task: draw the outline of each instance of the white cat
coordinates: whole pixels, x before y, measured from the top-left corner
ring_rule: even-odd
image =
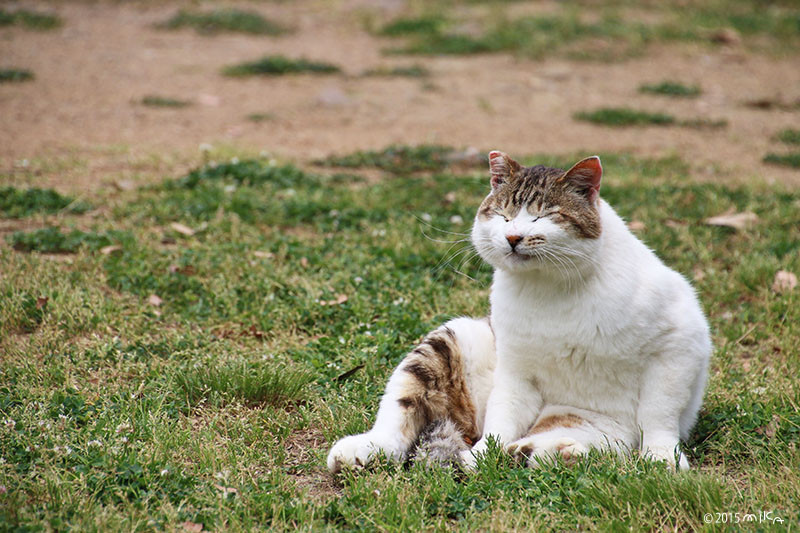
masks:
[[[374,426],[369,432],[344,438],[336,443],[328,455],[328,468],[335,473],[345,465],[364,466],[380,452],[404,461],[426,428],[446,420],[464,438],[448,452],[469,467],[487,446],[487,438],[492,435],[508,452],[535,465],[540,457],[557,453],[570,460],[594,447],[622,452],[638,449],[650,457],[687,469],[690,465],[678,446],[694,425],[702,399],[712,347],[707,323],[691,286],[682,276],[667,267],[627,229],[622,219],[598,196],[603,169],[597,156],[582,160],[567,171],[539,166],[524,168],[502,152],[490,152],[491,191],[479,208],[471,238],[480,255],[495,268],[489,319],[455,319],[428,335],[403,361],[390,377]]]

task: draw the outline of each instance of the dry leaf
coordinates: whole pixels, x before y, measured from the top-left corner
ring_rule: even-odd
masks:
[[[788,271],[781,270],[776,273],[772,287],[772,290],[778,293],[784,293],[792,290],[797,286],[798,282],[797,276],[793,273]]]
[[[260,339],[261,339],[265,336],[263,332],[258,330],[258,329],[255,325],[251,325],[245,332],[245,333],[249,334],[255,338]]]
[[[195,266],[191,265],[180,266],[175,264],[171,264],[168,268],[169,273],[177,273],[182,274],[188,276],[194,275],[196,272]]]
[[[730,211],[704,220],[707,225],[728,227],[736,229],[744,229],[758,222],[758,216],[752,212],[744,212],[738,213]]]
[[[632,231],[640,231],[646,228],[644,222],[637,220],[632,220],[628,225],[629,229]]]
[[[151,294],[148,299],[148,302],[152,305],[157,307],[161,305],[162,305],[163,301],[160,297],[155,294]]]
[[[238,490],[234,488],[222,486],[218,484],[215,484],[214,487],[220,491],[225,495],[232,494],[237,494]]]
[[[36,309],[40,309],[39,310],[43,309],[47,306],[49,299],[48,297],[42,297],[44,296],[40,297],[37,297],[36,304]]]
[[[774,438],[779,428],[780,421],[780,417],[777,415],[773,415],[772,420],[766,425],[755,429],[756,432],[769,438],[770,439]]]
[[[706,276],[705,272],[697,266],[693,271],[693,277],[695,281],[702,281]]]
[[[121,179],[114,182],[115,187],[121,191],[129,191],[135,189],[135,184],[132,180],[126,179]]]
[[[113,253],[121,251],[122,247],[118,245],[109,245],[103,247],[99,250],[101,254],[105,255],[109,255]]]
[[[670,219],[665,222],[666,226],[674,229],[679,228],[686,225],[686,223],[671,219]]]
[[[180,524],[180,525],[185,531],[193,533],[199,533],[203,531],[203,524],[191,522],[192,521],[186,521]]]
[[[300,261],[300,265],[304,268],[306,268],[309,266],[309,262],[307,258],[305,257],[301,257]]]
[[[328,301],[322,300],[319,302],[321,306],[340,305],[348,301],[348,296],[344,294],[339,294],[335,300],[330,300]]]
[[[271,252],[259,251],[255,251],[254,250],[253,255],[259,258],[266,259],[270,259],[274,257],[274,254]]]
[[[195,231],[187,226],[180,223],[174,222],[170,226],[173,230],[181,234],[186,236],[190,236],[194,235]]]
[[[730,45],[737,45],[741,43],[741,36],[734,28],[723,28],[710,34],[710,40],[716,43]]]

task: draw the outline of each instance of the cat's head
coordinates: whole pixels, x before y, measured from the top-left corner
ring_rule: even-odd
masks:
[[[514,272],[548,269],[557,272],[568,272],[572,266],[591,264],[598,245],[601,229],[598,196],[602,174],[600,157],[594,156],[581,160],[567,171],[542,166],[524,167],[502,152],[492,150],[489,154],[491,181],[491,191],[482,203],[477,213],[472,234],[473,243],[482,257],[496,268]]]

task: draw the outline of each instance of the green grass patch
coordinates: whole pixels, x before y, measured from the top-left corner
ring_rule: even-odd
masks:
[[[146,106],[153,107],[180,108],[186,107],[192,105],[191,101],[184,100],[155,95],[147,95],[142,98],[141,104]]]
[[[657,84],[647,84],[640,86],[639,91],[643,93],[658,94],[672,97],[691,98],[699,96],[702,91],[700,87],[696,85],[686,85],[679,82],[669,81],[664,81]]]
[[[603,125],[619,127],[622,126],[644,126],[648,125],[667,126],[676,124],[676,119],[671,115],[660,113],[654,113],[626,108],[604,108],[589,112],[580,112],[573,115],[576,119]]]
[[[0,69],[0,83],[9,82],[21,82],[33,80],[35,76],[31,71],[23,69]]]
[[[422,171],[441,171],[460,159],[458,151],[454,148],[438,145],[418,145],[414,146],[402,145],[392,145],[382,150],[376,151],[358,151],[351,154],[340,156],[333,155],[323,159],[315,161],[316,165],[349,168],[379,168],[397,174],[410,173]],[[476,157],[472,159],[472,164],[485,164],[485,157]]]
[[[227,32],[234,32],[258,35],[279,35],[287,33],[288,29],[281,25],[265,18],[257,12],[231,8],[219,9],[208,12],[201,12],[182,10],[159,26],[168,29],[178,29],[187,27],[194,28],[199,34],[212,35]]]
[[[782,130],[776,134],[775,139],[786,144],[800,144],[800,129],[794,129],[789,128]]]
[[[800,168],[800,153],[791,153],[783,154],[769,153],[762,159],[766,163],[791,167],[796,168]]]
[[[252,122],[258,123],[262,122],[275,120],[276,116],[274,113],[266,112],[262,112],[264,113],[258,112],[260,113],[252,113],[247,115],[246,119]]]
[[[340,68],[335,65],[323,62],[312,61],[305,59],[291,59],[283,56],[275,55],[267,56],[255,61],[242,63],[224,68],[222,73],[228,76],[241,77],[259,75],[268,75],[272,76],[303,73],[320,74],[332,74],[340,72]]]
[[[395,173],[391,162],[380,163],[393,179],[367,180],[350,175],[322,175],[264,159],[215,159],[189,172],[131,192],[95,218],[93,233],[121,247],[112,253],[94,253],[98,245],[78,245],[68,258],[6,250],[0,253],[0,456],[0,529],[175,530],[189,522],[210,530],[483,530],[556,531],[625,529],[690,531],[703,529],[705,513],[770,511],[788,524],[798,523],[800,484],[800,383],[800,288],[779,293],[771,287],[779,269],[800,274],[800,192],[752,182],[739,186],[691,181],[692,164],[675,157],[652,159],[623,154],[601,154],[605,174],[602,195],[625,219],[641,222],[636,234],[670,266],[690,278],[709,317],[715,348],[703,410],[686,449],[695,470],[683,474],[637,457],[622,460],[596,452],[570,466],[556,461],[536,470],[519,466],[493,447],[473,474],[380,463],[367,471],[331,477],[325,472],[325,456],[333,440],[370,427],[388,376],[420,337],[452,316],[487,314],[491,269],[470,256],[468,221],[490,188],[487,171],[459,174],[437,163],[433,175]],[[756,213],[758,221],[744,231],[705,225],[704,219],[728,211]],[[526,162],[566,167],[584,154],[522,157]],[[176,222],[193,229],[182,234],[170,228]]]
[[[249,405],[265,404],[282,405],[300,400],[306,386],[313,379],[309,373],[261,363],[241,361],[211,365],[193,366],[176,375],[177,392],[181,397],[186,399],[187,405],[191,407],[197,406],[200,402],[217,406],[239,401]]]
[[[101,232],[87,232],[76,230],[65,233],[54,227],[50,227],[28,232],[15,232],[6,238],[15,250],[26,252],[55,253],[74,253],[83,248],[93,251],[119,242],[125,237],[124,233],[115,231]]]
[[[13,187],[0,187],[0,216],[10,218],[18,218],[28,216],[37,213],[53,213],[64,211],[72,213],[82,213],[91,208],[87,203],[78,201],[70,197],[62,195],[51,189],[31,188],[23,190]]]
[[[0,26],[16,25],[20,25],[28,29],[37,30],[49,30],[57,28],[62,25],[62,20],[57,15],[37,12],[24,9],[19,9],[11,11],[0,9]]]
[[[427,16],[409,18],[400,18],[386,24],[380,29],[378,33],[385,36],[394,36],[423,35],[436,34],[445,26],[446,20],[443,16],[435,15]]]
[[[363,72],[365,76],[390,77],[400,77],[423,78],[430,76],[430,70],[423,66],[414,64],[416,65],[388,67],[380,67]]]

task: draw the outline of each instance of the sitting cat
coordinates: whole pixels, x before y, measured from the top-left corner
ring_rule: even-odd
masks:
[[[487,447],[487,437],[493,436],[506,451],[535,465],[542,456],[557,454],[569,459],[596,448],[626,452],[636,448],[652,458],[686,469],[689,463],[679,448],[679,439],[687,439],[701,405],[712,348],[707,323],[691,285],[679,274],[667,267],[629,231],[620,216],[598,195],[603,170],[598,156],[586,158],[567,171],[539,166],[523,167],[502,152],[490,152],[491,191],[477,211],[471,238],[479,254],[495,268],[490,300],[492,313],[488,319],[456,318],[428,335],[398,366],[387,384],[374,427],[366,433],[342,438],[332,447],[326,463],[334,473],[346,465],[365,466],[379,451],[400,461],[408,457],[424,430],[444,421],[460,433],[457,459],[469,468]]]

